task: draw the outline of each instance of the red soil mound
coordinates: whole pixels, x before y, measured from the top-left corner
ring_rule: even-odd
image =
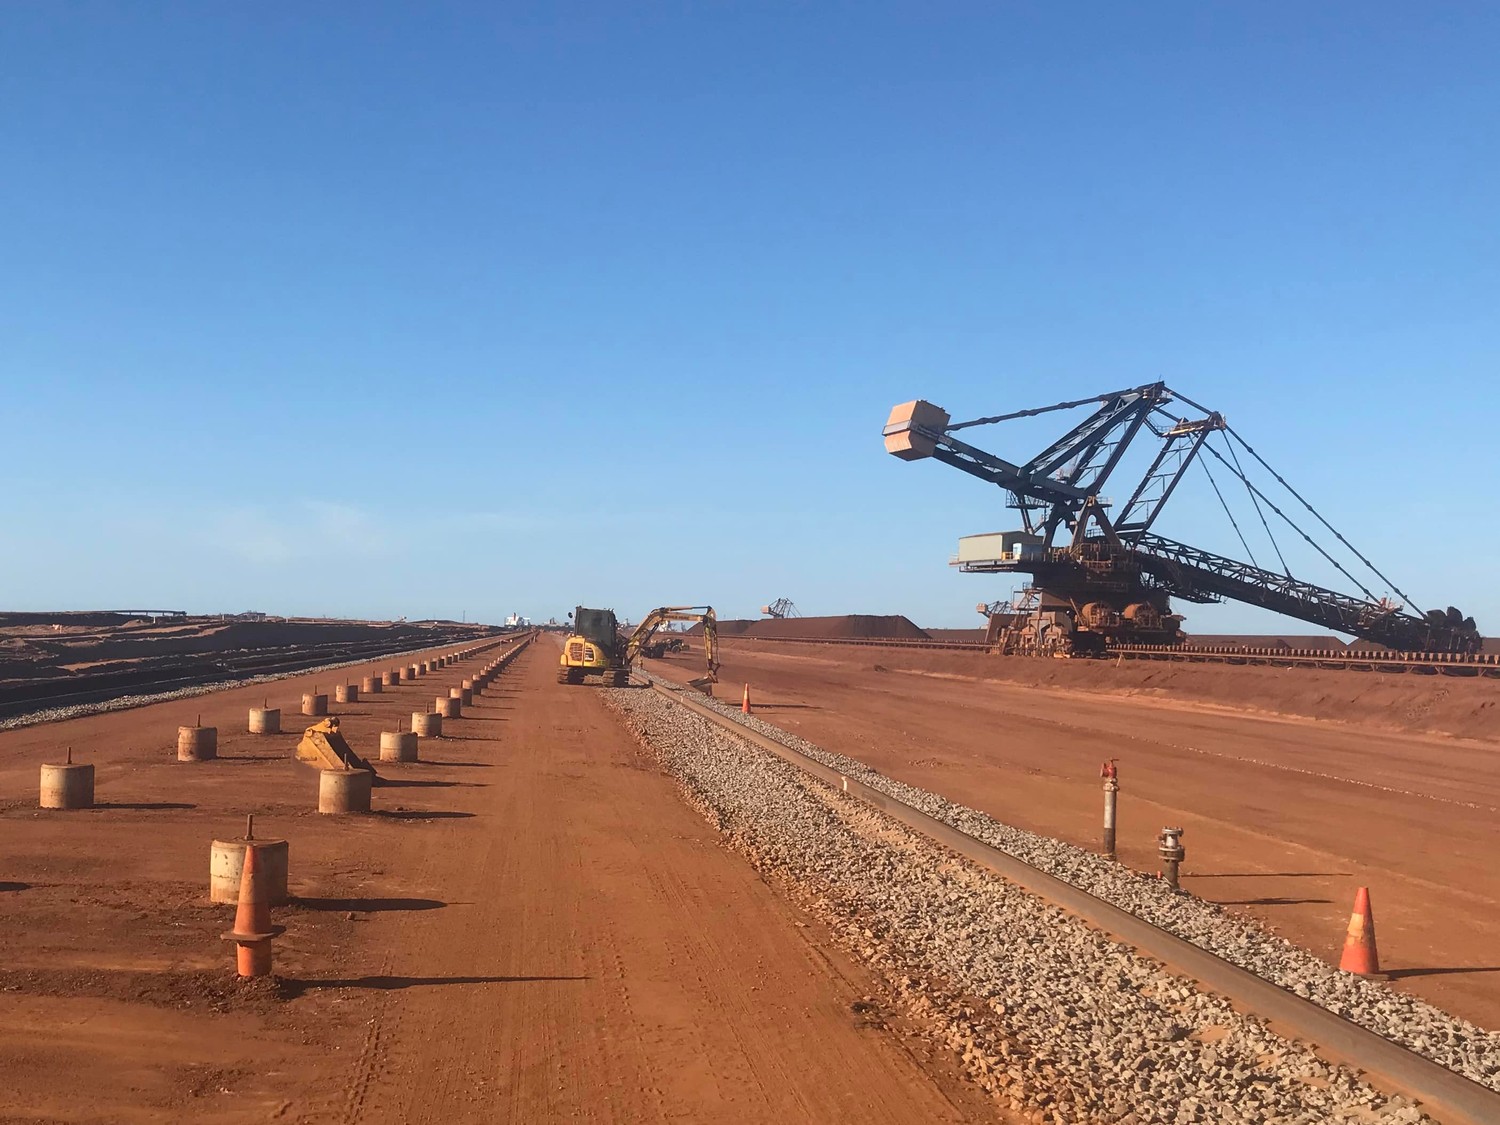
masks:
[[[825,639],[868,638],[925,639],[928,635],[904,616],[847,615],[827,617],[773,618],[753,622],[746,635],[757,637],[804,637]]]
[[[719,634],[729,636],[743,635],[752,637],[775,638],[782,637],[828,639],[865,638],[928,639],[928,634],[902,615],[844,615],[820,617],[770,618],[758,620],[733,619],[718,622]],[[688,632],[694,634],[702,633],[701,625],[694,625]]]

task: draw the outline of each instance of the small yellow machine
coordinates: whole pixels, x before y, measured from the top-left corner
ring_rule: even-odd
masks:
[[[646,650],[657,650],[649,644],[653,635],[665,624],[676,621],[701,623],[708,673],[689,682],[691,686],[702,688],[716,682],[718,669],[716,616],[711,606],[672,606],[653,609],[627,638],[623,637],[614,611],[606,609],[591,609],[579,606],[575,609],[571,634],[565,641],[559,664],[558,683],[581,684],[588,675],[598,674],[605,685],[620,687],[628,684],[631,665]]]
[[[337,717],[330,717],[306,729],[303,737],[296,748],[295,755],[297,760],[323,770],[359,769],[375,773],[374,767],[355,753],[339,731],[339,721]]]

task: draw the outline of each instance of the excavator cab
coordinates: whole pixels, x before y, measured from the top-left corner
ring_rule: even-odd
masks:
[[[563,646],[557,677],[558,683],[581,684],[587,675],[598,674],[609,680],[613,669],[619,665],[623,648],[616,616],[611,609],[596,609],[578,606],[573,613],[572,629]]]

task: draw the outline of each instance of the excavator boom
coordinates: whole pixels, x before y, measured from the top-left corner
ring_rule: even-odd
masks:
[[[717,682],[718,661],[717,656],[717,634],[715,610],[710,606],[673,606],[656,608],[646,615],[633,632],[626,645],[626,664],[630,664],[639,656],[657,630],[669,622],[693,622],[702,623],[707,667],[707,676],[694,681],[695,685]]]

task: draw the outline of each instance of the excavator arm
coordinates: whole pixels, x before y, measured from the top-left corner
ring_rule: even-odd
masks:
[[[694,681],[694,685],[717,682],[717,673],[719,668],[716,620],[715,610],[710,606],[670,606],[655,608],[643,618],[626,642],[625,662],[627,666],[633,663],[659,628],[670,622],[695,622],[702,624],[708,675]]]

